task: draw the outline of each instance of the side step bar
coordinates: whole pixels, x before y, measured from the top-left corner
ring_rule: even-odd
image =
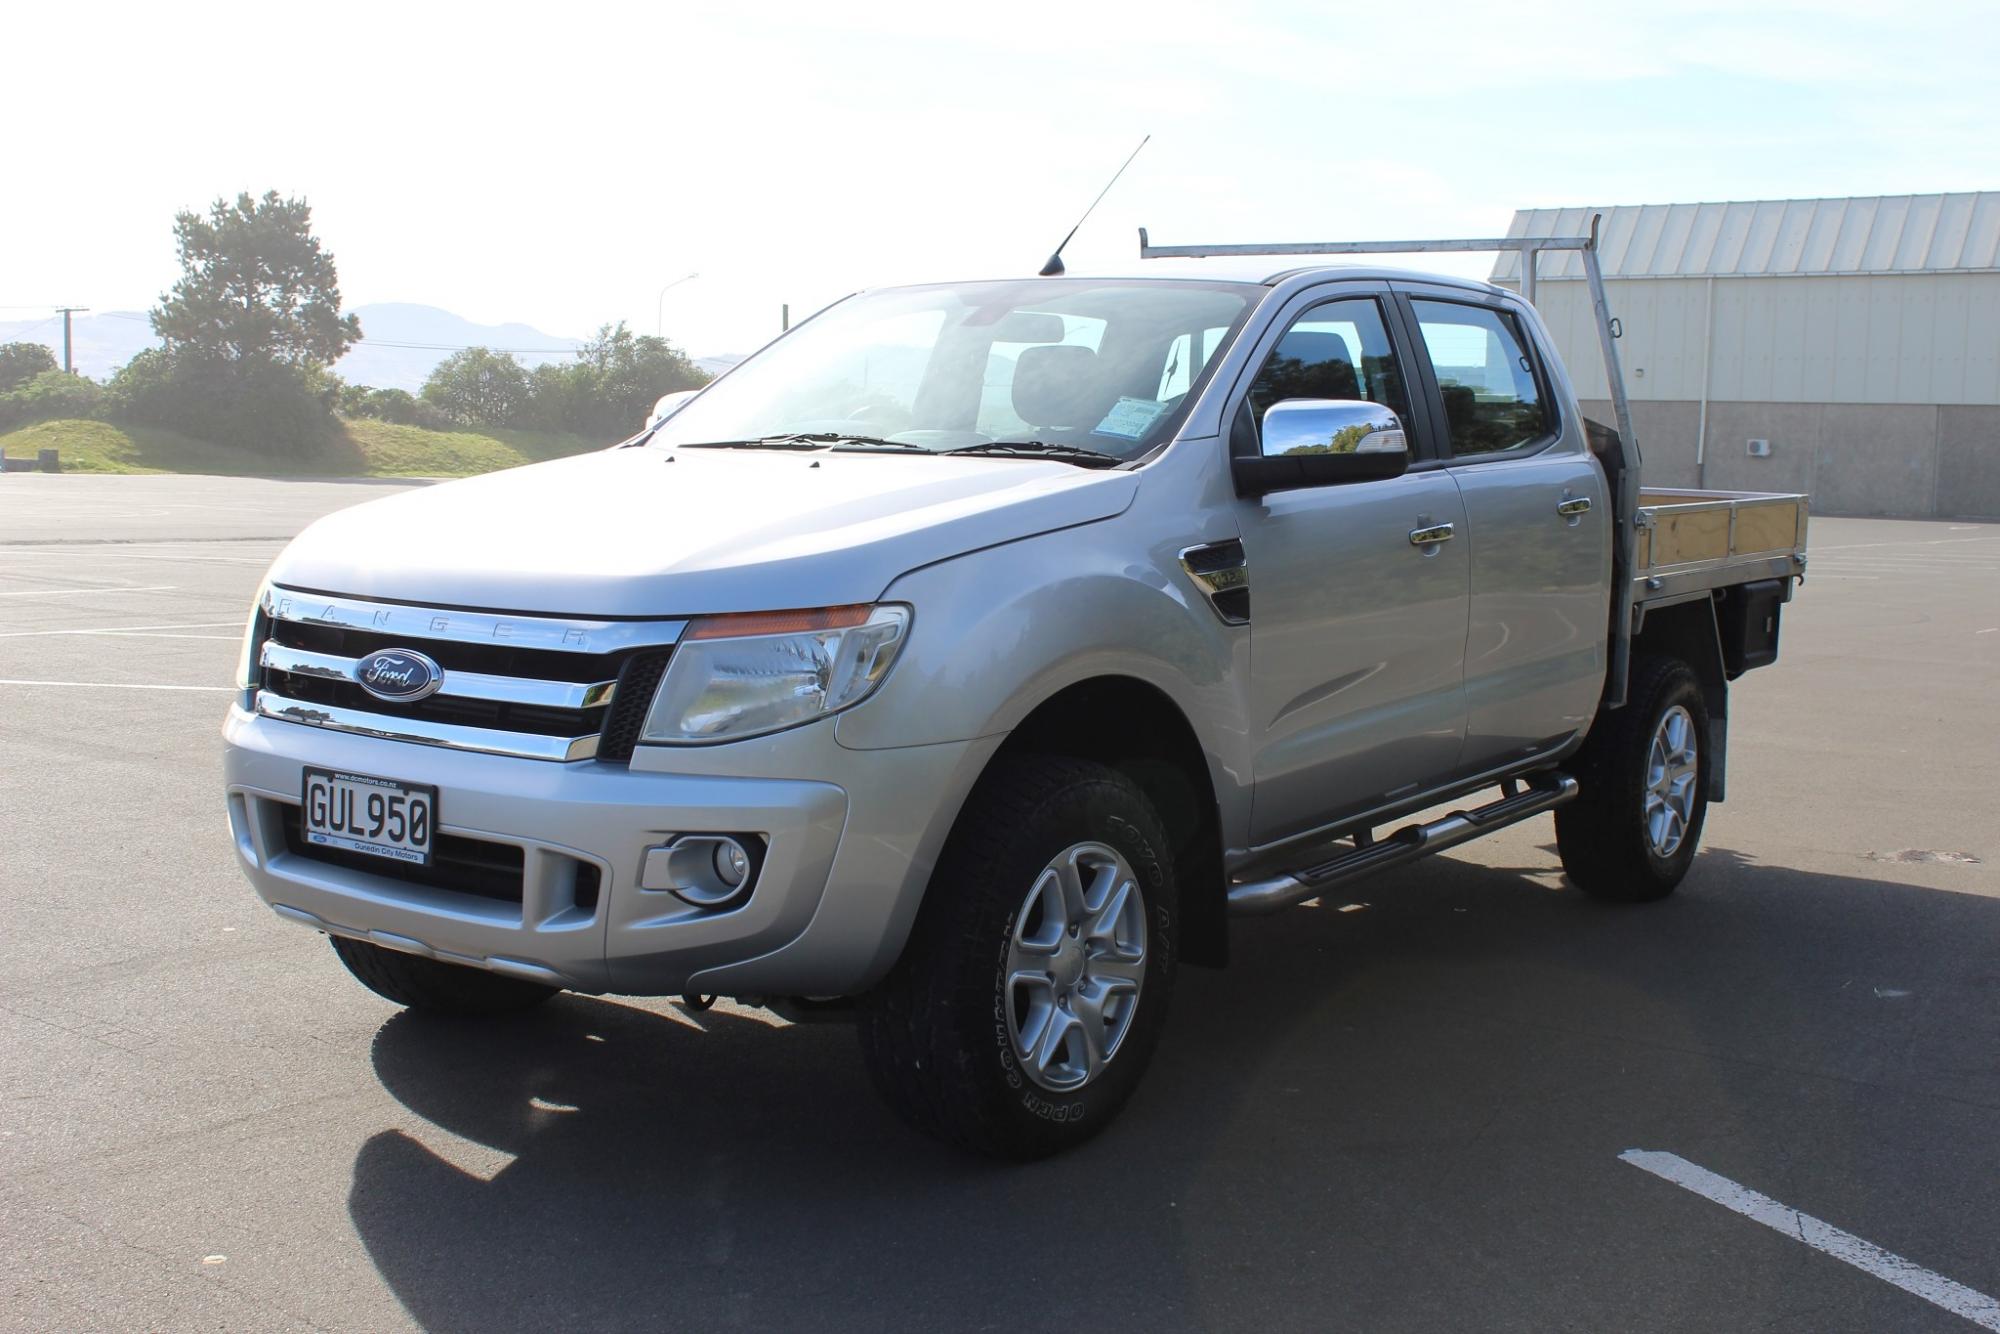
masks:
[[[1520,791],[1472,811],[1455,811],[1427,824],[1407,826],[1376,842],[1361,834],[1355,848],[1317,865],[1263,879],[1233,884],[1228,891],[1229,912],[1234,915],[1261,915],[1279,911],[1320,895],[1348,881],[1458,845],[1568,803],[1579,794],[1577,779],[1558,773],[1538,779]]]

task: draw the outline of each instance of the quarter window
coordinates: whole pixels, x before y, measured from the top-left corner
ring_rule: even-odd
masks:
[[[1520,331],[1512,316],[1487,307],[1416,299],[1411,303],[1442,395],[1453,456],[1474,456],[1505,451],[1537,440],[1551,433],[1550,420]]]

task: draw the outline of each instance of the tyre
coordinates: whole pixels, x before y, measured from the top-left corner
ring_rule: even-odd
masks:
[[[1606,714],[1590,734],[1574,768],[1581,788],[1579,798],[1554,812],[1558,847],[1564,871],[1576,887],[1595,899],[1627,903],[1650,902],[1671,894],[1686,875],[1696,854],[1708,803],[1708,714],[1700,684],[1690,668],[1677,658],[1635,658],[1626,707]]]
[[[1128,777],[1103,765],[1064,758],[1025,757],[1002,760],[970,797],[939,860],[909,942],[888,977],[861,1004],[859,1032],[870,1075],[887,1102],[910,1126],[975,1152],[1021,1161],[1078,1145],[1110,1123],[1138,1084],[1160,1035],[1175,974],[1178,918],[1169,842],[1152,804]]]
[[[369,989],[388,1000],[414,1010],[461,1015],[488,1015],[520,1011],[541,1003],[556,994],[559,989],[466,966],[448,964],[352,939],[330,936],[334,951],[353,976]]]

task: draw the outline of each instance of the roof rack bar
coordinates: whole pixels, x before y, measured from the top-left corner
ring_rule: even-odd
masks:
[[[1551,237],[1517,237],[1381,241],[1160,246],[1151,244],[1147,228],[1139,228],[1141,259],[1237,256],[1379,254],[1564,250],[1590,251],[1596,244],[1593,236]]]

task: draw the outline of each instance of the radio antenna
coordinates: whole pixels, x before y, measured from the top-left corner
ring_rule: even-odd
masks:
[[[1066,271],[1061,257],[1062,251],[1101,201],[1150,140],[1150,134],[1147,134],[1104,187],[1051,255],[1039,272],[1039,276],[1060,276]]]

